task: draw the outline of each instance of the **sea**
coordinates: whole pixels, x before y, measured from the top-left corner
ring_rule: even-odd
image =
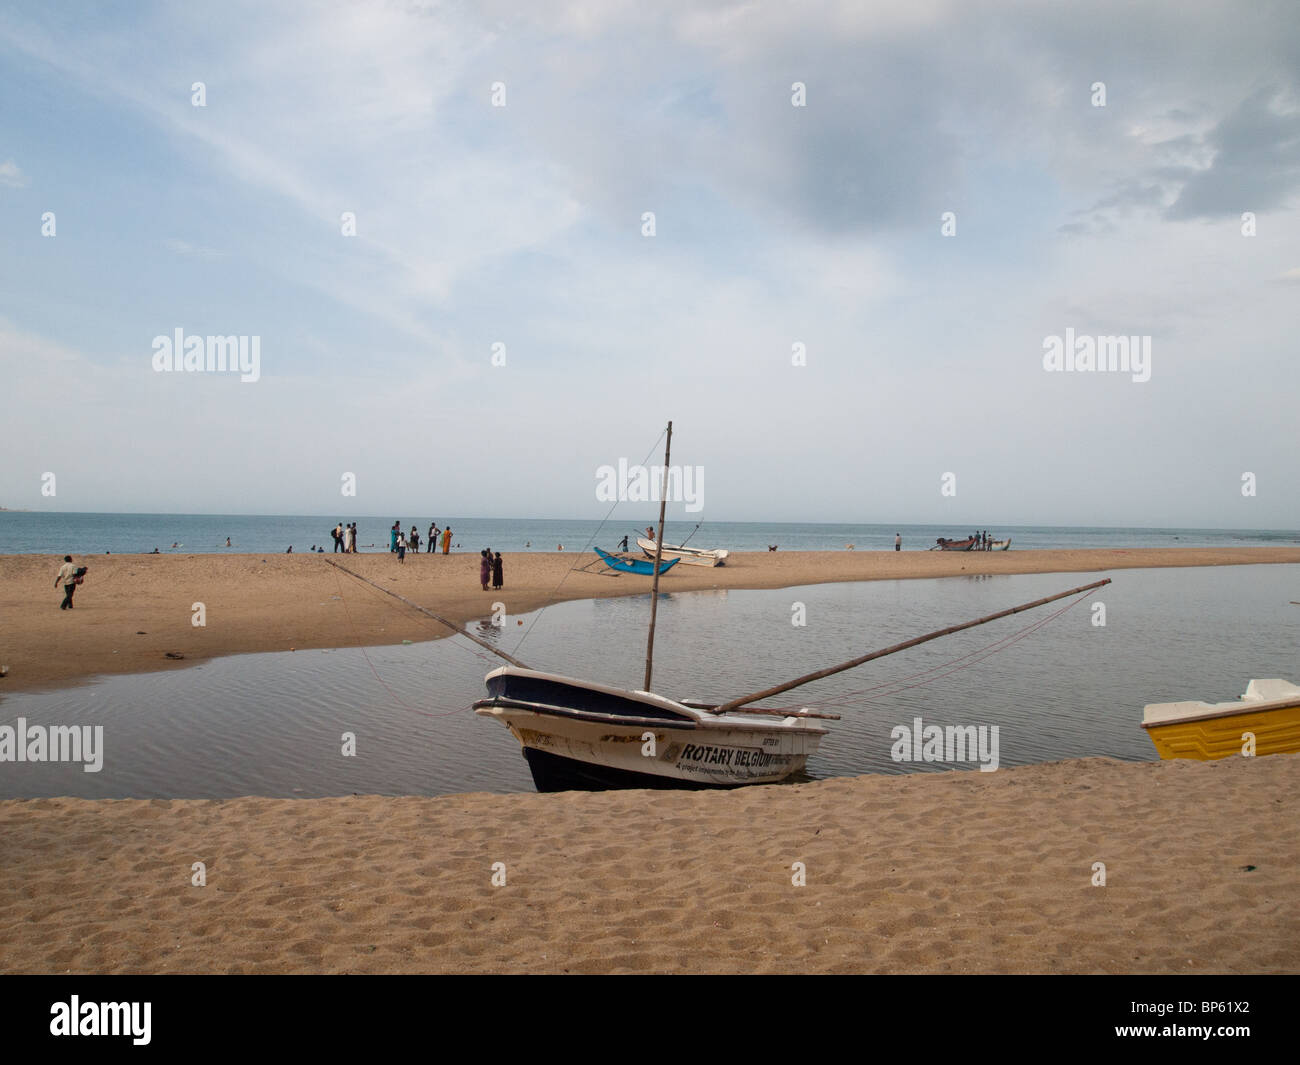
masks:
[[[0,554],[92,555],[110,553],[246,553],[303,552],[319,546],[332,550],[330,531],[338,521],[357,522],[360,551],[388,551],[389,530],[396,519],[408,533],[413,523],[424,539],[431,521],[453,530],[453,544],[477,554],[483,547],[505,552],[570,550],[589,551],[593,545],[611,550],[625,534],[633,540],[645,530],[625,521],[471,518],[444,515],[366,516],[211,515],[78,513],[0,511]],[[771,546],[790,551],[842,550],[851,543],[858,550],[893,550],[895,533],[901,534],[905,550],[932,548],[939,537],[963,539],[977,529],[944,525],[712,522],[679,521],[666,526],[665,542],[736,551],[765,551]],[[1300,530],[1271,530],[1164,528],[1090,528],[1039,526],[986,527],[992,539],[1012,538],[1011,549],[1270,546],[1300,544]]]
[[[470,709],[499,660],[462,636],[390,646],[238,655],[168,672],[103,677],[71,688],[0,696],[0,725],[101,727],[103,764],[93,773],[77,763],[0,762],[0,797],[175,798],[217,799],[247,795],[291,797],[531,792],[534,788],[517,743],[504,728]],[[1152,762],[1157,756],[1140,723],[1146,702],[1236,699],[1252,678],[1300,678],[1300,564],[1116,570],[1111,585],[925,644],[780,696],[767,705],[800,706],[837,714],[803,778],[982,770],[974,759],[958,764],[907,760],[899,740],[930,725],[974,727],[996,743],[996,769],[1092,756]],[[659,595],[653,689],[671,697],[717,701],[737,697],[911,637],[1104,578],[1091,574],[966,575],[940,579],[840,583],[772,590],[717,590]],[[562,603],[472,630],[534,667],[627,687],[641,687],[650,601],[648,594]]]

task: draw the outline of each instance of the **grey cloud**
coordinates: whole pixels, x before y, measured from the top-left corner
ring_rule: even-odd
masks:
[[[1184,182],[1180,193],[1165,214],[1172,219],[1216,218],[1240,214],[1244,210],[1262,211],[1285,206],[1300,186],[1300,110],[1284,110],[1279,90],[1273,88],[1256,91],[1212,129],[1204,140],[1216,153],[1208,169],[1182,168]]]

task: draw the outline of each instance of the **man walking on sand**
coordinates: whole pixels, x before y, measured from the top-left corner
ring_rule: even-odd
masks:
[[[56,577],[55,588],[62,582],[64,590],[64,598],[59,609],[73,609],[73,597],[76,585],[75,581],[76,569],[72,562],[71,556],[65,556],[63,564],[60,568]]]

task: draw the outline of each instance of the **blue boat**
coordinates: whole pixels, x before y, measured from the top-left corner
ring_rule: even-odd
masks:
[[[621,571],[646,575],[654,575],[653,560],[629,559],[620,558],[598,548],[592,548],[610,568]],[[662,574],[678,563],[681,559],[674,559],[670,561],[662,561],[658,573]]]

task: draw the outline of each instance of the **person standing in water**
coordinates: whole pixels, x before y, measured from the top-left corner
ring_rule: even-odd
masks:
[[[901,551],[901,533],[896,533],[894,548],[896,552]]]

